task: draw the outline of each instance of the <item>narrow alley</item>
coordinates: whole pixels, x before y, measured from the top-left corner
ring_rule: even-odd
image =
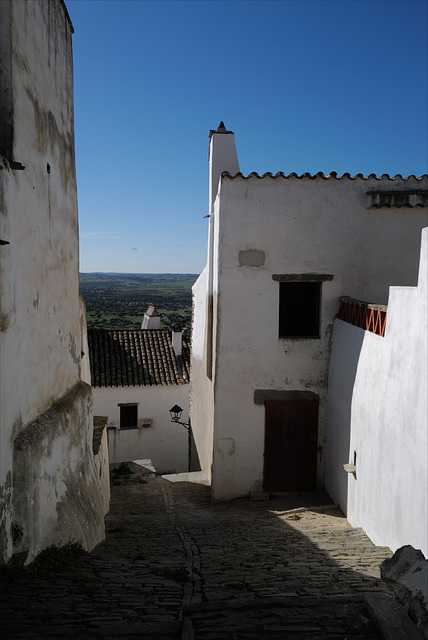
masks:
[[[124,484],[112,487],[111,509],[106,519],[106,540],[90,554],[78,555],[70,564],[54,570],[48,567],[39,574],[29,570],[5,571],[1,577],[0,622],[3,638],[72,638],[76,640],[88,638],[141,638],[153,640],[193,639],[197,640],[316,639],[371,639],[380,638],[366,610],[363,594],[375,591],[388,592],[388,587],[379,579],[379,564],[392,553],[386,548],[375,547],[361,529],[352,529],[343,515],[325,494],[282,495],[267,501],[234,500],[226,503],[211,504],[209,487],[198,482],[177,481],[145,472],[144,476],[135,473]]]

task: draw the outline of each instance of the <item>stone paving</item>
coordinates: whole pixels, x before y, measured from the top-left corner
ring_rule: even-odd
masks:
[[[365,640],[379,638],[365,607],[363,593],[389,590],[379,577],[379,564],[392,553],[386,548],[375,547],[361,529],[353,529],[325,494],[295,494],[278,496],[268,501],[252,502],[247,498],[211,505],[209,487],[191,482],[175,482],[152,475],[144,483],[135,475],[123,485],[112,487],[111,511],[106,518],[106,540],[90,554],[77,557],[72,566],[43,576],[27,570],[7,571],[0,581],[0,626],[2,639],[103,639],[137,638],[147,640],[246,640],[267,639],[325,640],[342,639]]]

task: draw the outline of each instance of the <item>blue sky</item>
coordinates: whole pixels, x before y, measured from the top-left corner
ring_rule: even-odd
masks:
[[[206,262],[208,196],[208,133],[223,120],[229,130],[234,130],[241,172],[322,172],[420,175],[427,172],[427,3],[423,0],[335,0],[265,1],[250,0],[174,1],[128,0],[65,0],[74,26],[75,125],[80,235],[80,270],[145,273],[200,273]]]

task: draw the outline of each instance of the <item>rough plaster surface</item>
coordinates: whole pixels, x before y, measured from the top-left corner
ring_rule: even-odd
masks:
[[[401,603],[407,607],[411,617],[423,634],[424,638],[428,640],[428,562],[420,550],[415,549],[410,545],[405,545],[397,550],[392,558],[385,560],[381,565],[381,577],[393,587]]]
[[[85,383],[81,382],[76,385],[63,397],[21,430],[14,442],[13,471],[13,506],[14,554],[27,553],[26,562],[30,561],[44,548],[51,545],[62,545],[68,542],[80,542],[84,548],[90,550],[103,539],[105,507],[102,498],[99,479],[92,452],[92,444],[88,444],[87,434],[92,402],[92,389]]]
[[[253,249],[239,251],[239,266],[246,266],[259,267],[264,265],[265,261],[265,252]]]
[[[254,403],[254,390],[275,391],[308,391],[319,397],[318,461],[317,478],[319,486],[324,483],[328,374],[334,320],[339,308],[339,297],[345,295],[382,304],[387,302],[390,285],[415,285],[417,281],[420,232],[426,221],[426,210],[419,207],[409,208],[366,209],[366,191],[383,189],[394,190],[428,188],[428,180],[382,181],[372,178],[366,180],[334,179],[234,177],[222,176],[211,213],[206,272],[194,286],[194,315],[191,408],[192,422],[204,472],[212,475],[212,491],[215,499],[230,498],[261,489],[263,483],[264,407]],[[279,283],[272,278],[279,275],[313,274],[330,277],[322,283],[320,339],[278,339]],[[239,258],[255,248],[265,256],[264,263],[256,268],[239,265]],[[229,438],[235,442],[233,454],[225,454],[222,442]]]
[[[10,402],[2,404],[2,424],[25,424],[74,384],[79,375],[80,353],[77,202],[74,149],[73,91],[71,30],[62,5],[59,1],[37,0],[33,2],[10,2],[11,15],[10,34],[12,48],[10,88],[13,122],[13,156],[25,169],[15,170],[3,160],[2,179],[4,183],[0,237],[11,243],[3,248],[0,255],[1,303],[4,330],[1,335],[1,366],[2,392]],[[25,389],[25,393],[15,394],[16,388]],[[15,403],[10,401],[16,395]]]
[[[12,503],[12,473],[10,470],[4,479],[0,488],[0,513],[2,514],[0,532],[0,564],[3,559],[10,557],[11,553],[12,540],[9,534],[11,527]]]
[[[64,524],[70,517],[67,513],[58,516],[63,500],[72,515],[85,512],[85,499],[79,495],[88,489],[87,463],[92,436],[92,421],[89,396],[87,402],[76,394],[76,407],[67,407],[67,415],[76,418],[77,431],[83,439],[80,449],[73,440],[74,423],[70,422],[69,434],[64,432],[59,408],[55,418],[49,412],[80,381],[83,329],[79,313],[77,193],[76,188],[74,140],[72,29],[62,0],[33,0],[29,2],[1,1],[0,39],[0,239],[8,244],[0,244],[0,498],[1,505],[0,540],[1,561],[7,561],[13,551],[13,536],[18,549],[25,543],[30,556],[45,544],[69,539],[68,525]],[[47,467],[43,466],[36,443],[31,441],[31,434],[46,424],[51,425],[43,440],[47,450]],[[85,539],[89,547],[91,535],[98,540],[102,524],[102,514],[100,522],[80,521],[82,531],[75,534]],[[20,487],[35,499],[34,512],[26,497],[19,494]],[[72,465],[77,475],[58,473],[55,469],[65,469]],[[22,469],[22,460],[27,460],[33,471]],[[25,453],[36,447],[34,461]],[[79,491],[80,471],[85,477]],[[92,534],[86,530],[90,523],[95,527]]]
[[[423,229],[418,287],[391,287],[388,306],[386,330],[383,338],[338,320],[336,321],[330,370],[326,487],[333,499],[339,503],[353,526],[363,527],[374,543],[389,546],[393,551],[404,545],[410,544],[428,554],[427,528],[428,516],[427,494],[428,478],[427,335],[427,229]],[[352,462],[356,453],[356,475],[346,474],[342,464]]]

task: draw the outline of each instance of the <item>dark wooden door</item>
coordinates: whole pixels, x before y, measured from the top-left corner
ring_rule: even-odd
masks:
[[[306,400],[296,401],[283,401],[266,402],[265,417],[264,487],[264,491],[314,491],[316,486],[318,412],[318,400]]]

